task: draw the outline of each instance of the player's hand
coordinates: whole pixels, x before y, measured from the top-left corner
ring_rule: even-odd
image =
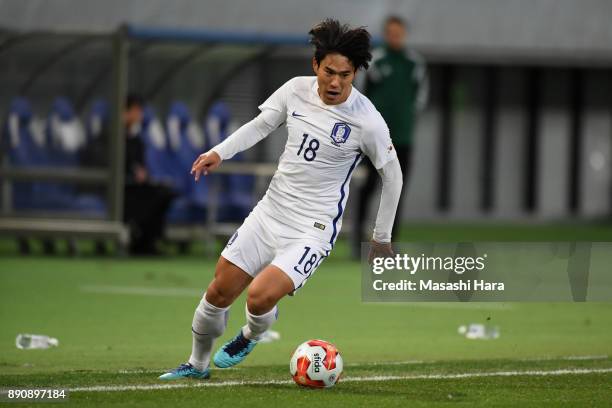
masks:
[[[196,183],[202,174],[207,175],[211,171],[215,170],[221,163],[222,159],[217,153],[213,151],[209,151],[200,155],[194,162],[192,166],[191,172],[194,176]]]
[[[368,263],[372,265],[374,258],[382,258],[393,257],[394,255],[392,244],[391,242],[386,243],[382,243],[372,240],[370,243],[370,248],[368,256]]]

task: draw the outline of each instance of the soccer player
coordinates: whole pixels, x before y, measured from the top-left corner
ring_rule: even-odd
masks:
[[[316,51],[311,63],[316,76],[294,78],[285,83],[260,106],[261,113],[222,142],[197,158],[191,169],[196,181],[236,154],[251,147],[285,122],[288,132],[288,140],[275,174],[265,195],[229,240],[216,265],[215,276],[196,309],[192,324],[192,352],[188,362],[159,377],[165,380],[185,378],[210,378],[209,364],[214,340],[224,333],[230,304],[247,288],[246,323],[234,338],[222,346],[213,357],[214,364],[221,368],[231,367],[241,362],[253,349],[264,332],[269,329],[278,317],[277,302],[301,288],[330,253],[340,230],[352,173],[365,154],[379,171],[383,184],[379,209],[370,250],[370,257],[392,255],[391,231],[402,185],[401,169],[385,122],[368,99],[351,86],[357,69],[366,68],[371,58],[369,33],[363,28],[353,28],[328,18],[308,32]]]

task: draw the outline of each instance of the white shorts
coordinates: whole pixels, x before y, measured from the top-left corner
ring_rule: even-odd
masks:
[[[230,239],[221,254],[226,259],[240,268],[252,277],[256,277],[262,269],[271,264],[278,267],[292,279],[295,290],[301,288],[329,254],[331,249],[331,244],[306,234],[294,227],[286,225],[273,218],[266,215],[256,207]]]

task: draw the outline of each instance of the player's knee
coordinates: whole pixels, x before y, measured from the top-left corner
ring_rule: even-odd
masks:
[[[263,289],[255,288],[249,288],[247,295],[247,305],[249,312],[255,315],[261,315],[266,313],[273,309],[279,299],[270,292]]]
[[[223,288],[214,281],[209,285],[209,286],[206,292],[206,300],[211,304],[217,307],[223,308],[230,306],[233,301],[233,297],[229,291]]]

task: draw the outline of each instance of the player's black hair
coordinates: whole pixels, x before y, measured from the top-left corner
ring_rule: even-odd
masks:
[[[139,94],[133,93],[131,93],[127,95],[125,103],[125,109],[129,109],[133,107],[143,107],[145,102],[143,97]]]
[[[338,20],[332,19],[326,19],[309,30],[310,42],[315,48],[314,58],[319,65],[327,54],[336,53],[340,54],[348,58],[353,65],[356,71],[361,68],[367,69],[372,58],[370,50],[370,33],[363,27],[352,28],[347,24],[341,24]]]

